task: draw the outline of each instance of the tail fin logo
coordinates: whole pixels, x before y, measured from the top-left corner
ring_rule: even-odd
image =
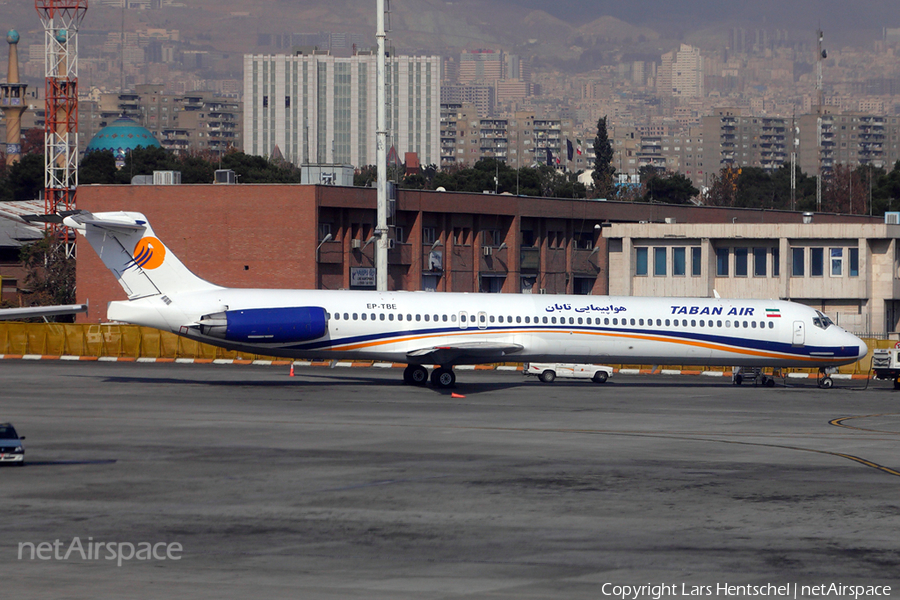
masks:
[[[133,265],[150,270],[155,269],[162,265],[166,255],[166,251],[165,247],[161,241],[154,237],[143,237],[136,245],[133,252]]]

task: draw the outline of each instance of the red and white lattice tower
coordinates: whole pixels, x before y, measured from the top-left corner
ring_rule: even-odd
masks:
[[[41,18],[45,33],[45,125],[44,129],[45,149],[45,213],[50,214],[74,209],[78,177],[77,170],[78,148],[78,30],[88,6],[87,0],[35,0],[35,7]],[[50,225],[57,230],[61,241],[69,247],[73,238],[68,229],[59,225]]]

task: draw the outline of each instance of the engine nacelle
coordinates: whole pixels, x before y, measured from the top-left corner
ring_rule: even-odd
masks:
[[[327,317],[325,309],[321,307],[287,307],[283,308],[264,308],[226,311],[202,316],[199,322],[200,330],[204,335],[234,342],[253,343],[289,343],[313,340],[324,336],[327,330]]]

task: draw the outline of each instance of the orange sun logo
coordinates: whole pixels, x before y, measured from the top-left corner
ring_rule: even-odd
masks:
[[[144,269],[156,269],[163,263],[166,253],[165,247],[161,241],[154,237],[144,237],[136,245],[133,252],[134,264]]]

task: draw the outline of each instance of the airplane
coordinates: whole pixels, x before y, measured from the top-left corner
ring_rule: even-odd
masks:
[[[429,380],[427,365],[436,365],[429,379],[439,389],[455,386],[454,366],[501,362],[590,362],[771,367],[819,367],[819,386],[828,388],[834,385],[826,369],[855,362],[867,354],[866,343],[833,323],[825,314],[802,304],[776,300],[459,293],[249,289],[220,287],[193,274],[155,234],[144,214],[133,212],[78,212],[64,217],[64,224],[83,234],[126,292],[129,300],[109,302],[108,319],[170,331],[190,339],[246,353],[293,358],[361,359],[406,363],[404,383],[423,385]]]

